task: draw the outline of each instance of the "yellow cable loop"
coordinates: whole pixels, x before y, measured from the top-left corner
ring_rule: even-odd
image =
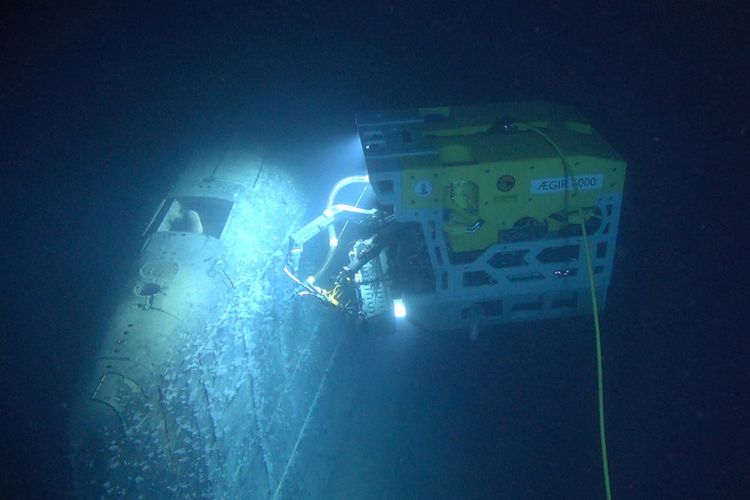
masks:
[[[586,221],[582,208],[579,204],[578,210],[582,232],[587,266],[589,286],[592,300],[596,345],[596,356],[598,391],[599,430],[605,491],[607,500],[611,500],[611,490],[609,474],[608,457],[606,442],[604,407],[604,396],[603,377],[601,335],[598,307],[592,262],[590,253]],[[516,125],[525,127],[541,136],[545,141],[553,147],[563,163],[565,171],[566,180],[573,177],[569,163],[557,144],[544,132],[537,127],[516,121]],[[573,186],[574,195],[578,195],[578,188],[574,181]]]

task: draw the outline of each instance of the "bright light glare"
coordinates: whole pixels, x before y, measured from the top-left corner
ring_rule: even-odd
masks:
[[[393,306],[394,316],[397,318],[402,318],[406,317],[406,308],[404,303],[402,299],[395,299],[393,302]]]

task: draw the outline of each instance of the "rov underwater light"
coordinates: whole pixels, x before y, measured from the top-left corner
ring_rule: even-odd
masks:
[[[402,299],[393,299],[393,309],[394,317],[399,318],[405,318],[407,314],[406,307]]]

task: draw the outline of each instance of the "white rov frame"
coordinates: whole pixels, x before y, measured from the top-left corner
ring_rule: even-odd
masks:
[[[561,237],[519,242],[497,243],[489,247],[473,262],[452,264],[449,260],[447,243],[442,228],[444,220],[442,210],[410,212],[403,219],[420,222],[435,279],[434,292],[423,294],[404,293],[402,297],[411,322],[427,328],[440,330],[474,328],[478,320],[487,325],[591,314],[591,300],[585,263],[582,237]],[[597,231],[589,235],[589,241],[599,308],[603,309],[611,278],[622,199],[621,194],[606,194],[595,200],[602,213],[602,221]],[[386,282],[381,284],[360,287],[364,310],[371,315],[387,306],[395,295]],[[387,262],[383,253],[379,259],[362,272],[381,275],[387,270]],[[545,250],[555,251],[566,247],[568,258],[564,260],[540,258]],[[501,256],[514,256],[512,263],[502,264],[497,262]]]
[[[477,316],[469,311],[477,311],[486,325],[572,316],[591,313],[591,301],[584,256],[582,237],[566,237],[507,243],[497,243],[489,247],[474,261],[469,263],[453,264],[448,261],[446,238],[442,230],[443,219],[442,210],[420,212],[419,217],[435,277],[435,293],[403,296],[411,319],[428,328],[450,329],[471,327]],[[621,195],[608,194],[597,199],[602,215],[602,222],[597,231],[589,236],[590,247],[599,307],[603,309],[612,272],[621,204]],[[570,258],[563,261],[545,261],[538,258],[547,249],[557,250],[564,247],[573,247]],[[517,255],[515,265],[499,265],[492,260],[504,255]]]

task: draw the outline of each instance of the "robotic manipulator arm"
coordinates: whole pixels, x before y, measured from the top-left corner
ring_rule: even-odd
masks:
[[[361,252],[355,264],[347,266],[341,271],[335,281],[332,289],[327,290],[316,285],[316,276],[310,276],[303,281],[295,275],[299,270],[302,253],[305,243],[315,236],[327,230],[329,234],[329,256],[332,255],[338,245],[338,237],[335,231],[334,223],[342,219],[360,218],[381,220],[382,212],[376,209],[366,209],[344,204],[335,204],[325,209],[321,215],[317,217],[290,236],[289,249],[287,254],[285,272],[301,289],[297,293],[302,296],[311,295],[339,309],[356,314],[359,309],[352,299],[347,300],[345,291],[353,286],[352,277],[367,262],[377,256],[383,247],[377,234],[366,240],[365,250]],[[330,259],[328,257],[317,277],[324,273]]]
[[[294,273],[298,272],[304,244],[315,236],[332,227],[337,220],[353,216],[362,216],[377,217],[380,212],[376,209],[365,209],[343,204],[338,204],[325,209],[321,215],[317,217],[290,236],[289,249],[287,255],[286,265]],[[334,231],[329,231],[329,246],[335,249],[338,245],[338,239]]]

